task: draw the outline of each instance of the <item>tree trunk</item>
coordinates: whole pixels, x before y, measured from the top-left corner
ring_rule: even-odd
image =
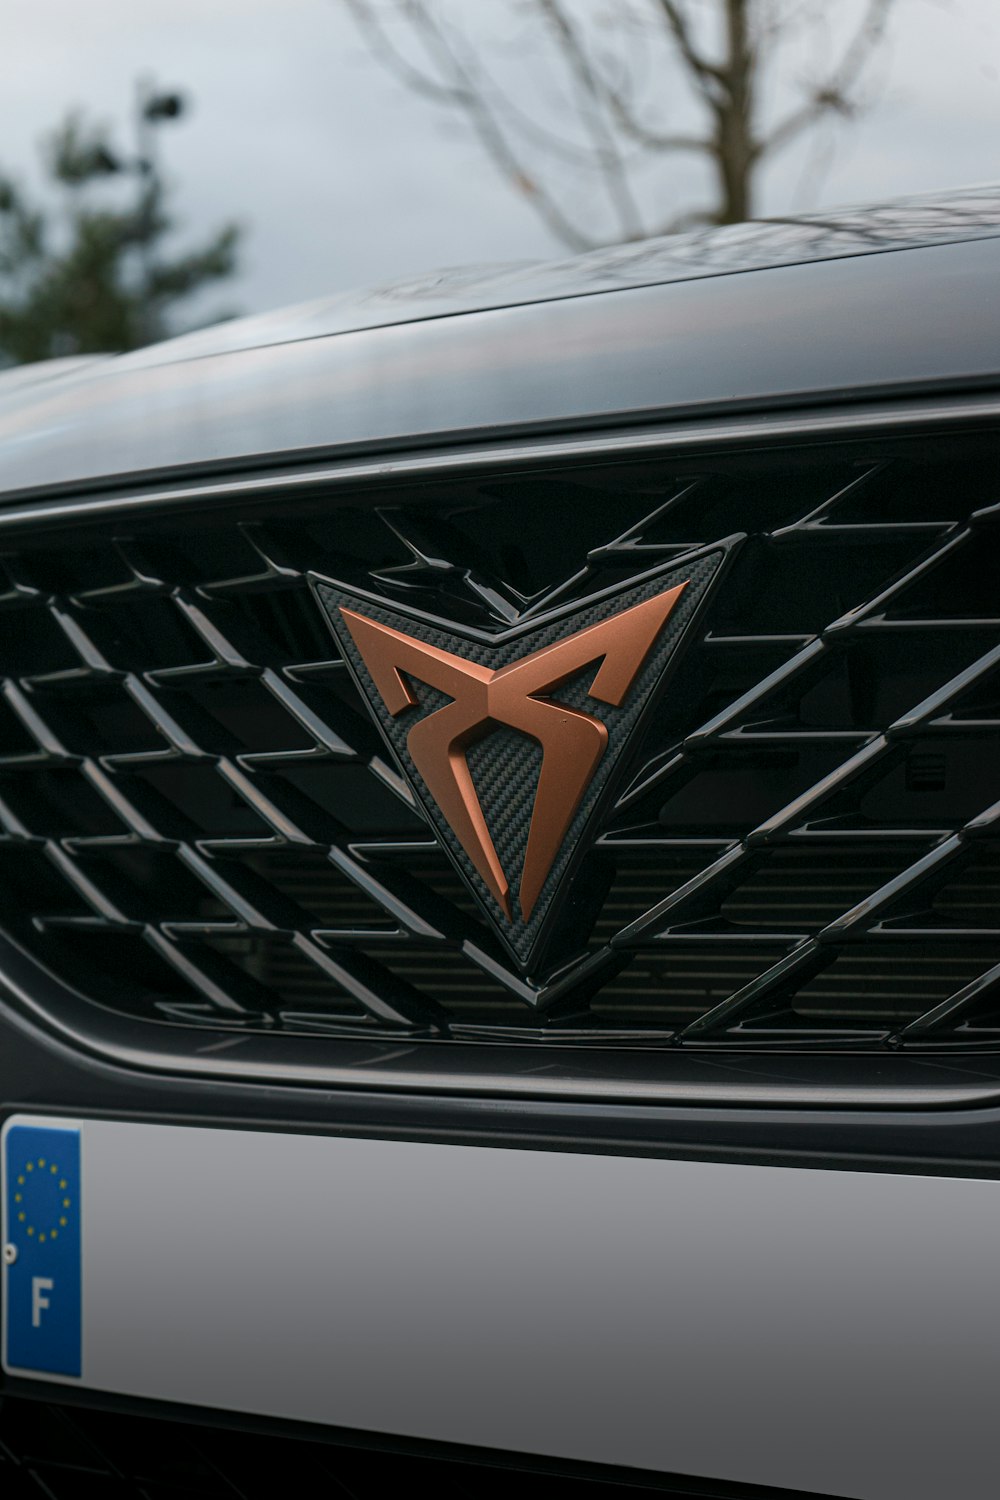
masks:
[[[725,0],[726,58],[720,71],[718,98],[714,108],[716,116],[715,136],[716,144],[715,159],[719,183],[719,201],[717,217],[719,223],[737,223],[750,218],[753,212],[752,181],[756,152],[753,128],[753,83],[754,61],[749,35],[748,12],[751,0]]]

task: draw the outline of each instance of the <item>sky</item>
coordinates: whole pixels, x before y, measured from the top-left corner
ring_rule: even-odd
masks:
[[[239,277],[212,298],[240,311],[253,312],[401,278],[441,266],[548,258],[567,251],[536,216],[528,200],[493,167],[460,116],[413,94],[372,56],[342,0],[7,0],[1,0],[6,65],[0,99],[0,169],[38,188],[38,141],[73,106],[106,121],[127,147],[137,77],[183,90],[192,104],[185,118],[159,132],[163,159],[175,189],[174,209],[191,241],[233,218],[246,227]],[[874,101],[861,118],[833,131],[818,157],[799,149],[777,159],[763,176],[758,211],[767,215],[875,200],[1000,178],[997,154],[1000,113],[1000,3],[996,0],[896,0],[889,43],[877,60],[870,85]],[[499,76],[514,98],[544,123],[559,123],[561,102],[549,62],[514,19],[518,0],[450,0],[450,10],[473,40],[497,51]],[[704,193],[695,165],[673,158],[639,180],[647,201],[688,207]],[[830,35],[817,43],[832,50],[857,8],[857,0],[827,0]],[[790,56],[768,102],[774,109],[810,59],[802,50]],[[678,102],[671,125],[695,119],[676,80],[669,81]],[[583,187],[566,171],[575,206],[587,212]],[[581,14],[599,14],[600,0],[568,0]],[[813,167],[829,156],[822,176]]]

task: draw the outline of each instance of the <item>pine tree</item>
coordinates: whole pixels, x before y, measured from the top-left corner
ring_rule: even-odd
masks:
[[[69,114],[45,143],[42,162],[53,187],[51,207],[34,202],[13,179],[0,172],[0,364],[17,364],[66,355],[126,351],[167,336],[173,329],[173,311],[208,283],[228,278],[235,271],[240,229],[227,223],[202,244],[183,253],[166,253],[175,226],[168,210],[169,193],[154,150],[157,126],[182,114],[185,104],[180,94],[155,92],[147,87],[140,90],[137,112],[139,152],[130,158],[115,151],[107,131],[76,113]]]

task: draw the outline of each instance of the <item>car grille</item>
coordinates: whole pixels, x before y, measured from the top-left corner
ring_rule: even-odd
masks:
[[[249,1422],[227,1427],[197,1421],[8,1397],[0,1397],[0,1488],[6,1500],[84,1500],[99,1494],[103,1500],[269,1500],[283,1492],[323,1496],[325,1500],[380,1500],[384,1495],[425,1490],[440,1500],[505,1500],[514,1484],[525,1500],[633,1500],[642,1495],[695,1500],[790,1500],[792,1491],[762,1486],[659,1475],[633,1469],[619,1479],[602,1467],[574,1465],[530,1457],[464,1451],[441,1457],[442,1450],[393,1451],[390,1440],[381,1451],[376,1437],[350,1445],[314,1435],[316,1429],[267,1431]]]
[[[280,495],[172,514],[137,511],[109,526],[19,525],[1,530],[0,864],[6,935],[87,1004],[165,1024],[356,1035],[378,1033],[627,1046],[920,1048],[1000,1042],[1000,594],[997,587],[997,466],[992,435],[969,433],[505,472],[345,494]],[[573,889],[555,970],[526,977],[514,970],[392,763],[308,587],[311,572],[481,631],[498,631],[551,604],[568,604],[739,532],[747,535],[633,753],[624,789],[594,834]]]

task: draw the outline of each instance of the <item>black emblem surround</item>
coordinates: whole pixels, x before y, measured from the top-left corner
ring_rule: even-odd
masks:
[[[573,897],[573,876],[600,829],[600,810],[628,770],[628,745],[662,693],[685,637],[705,607],[729,556],[742,538],[738,537],[643,573],[628,584],[603,591],[586,600],[490,635],[459,628],[418,612],[408,612],[376,596],[329,581],[314,579],[315,591],[349,667],[395,759],[442,844],[467,883],[511,957],[522,971],[536,976],[548,961],[565,962],[575,955],[559,939],[559,912]],[[390,713],[340,611],[348,609],[439,649],[495,671],[683,584],[687,585],[645,659],[621,707],[612,707],[589,695],[597,665],[587,665],[553,695],[553,700],[601,720],[608,734],[607,748],[582,798],[533,910],[525,920],[515,902],[511,920],[504,914],[441,811],[408,751],[410,729],[450,701],[442,692],[408,676],[419,706],[396,716]],[[541,746],[512,729],[501,725],[469,747],[466,760],[500,860],[515,888],[522,870],[542,758]]]

